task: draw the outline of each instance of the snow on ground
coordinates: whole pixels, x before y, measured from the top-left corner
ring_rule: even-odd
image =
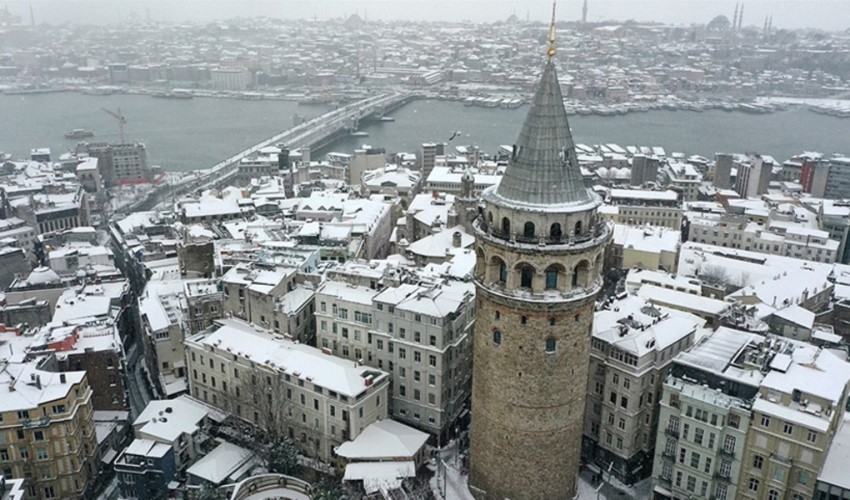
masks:
[[[632,486],[626,486],[613,477],[609,479],[607,474],[604,475],[606,480],[599,489],[598,484],[593,482],[594,473],[586,468],[579,476],[577,500],[643,500],[651,497],[651,479],[646,479]],[[445,466],[445,494],[443,494],[443,480],[441,468],[432,463],[427,466],[435,473],[430,482],[431,488],[436,498],[447,500],[475,500],[468,488],[468,476],[462,473],[460,469],[460,461],[456,457],[454,448],[457,441],[453,441],[443,447],[439,454],[440,458]]]

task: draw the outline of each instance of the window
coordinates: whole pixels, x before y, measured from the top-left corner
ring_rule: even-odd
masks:
[[[736,438],[733,436],[728,436],[728,434],[725,438],[724,445],[724,450],[730,454],[734,454],[736,442]]]
[[[507,268],[506,264],[502,261],[500,261],[499,266],[499,282],[504,285],[506,283],[507,279]]]
[[[757,492],[759,487],[759,481],[758,479],[754,477],[750,477],[748,484],[748,489],[753,492]]]
[[[510,222],[508,218],[504,217],[502,220],[502,232],[504,236],[510,236]]]
[[[436,356],[434,355],[429,355],[429,366],[434,367],[436,367]]]
[[[695,444],[702,445],[704,434],[704,430],[700,428],[696,428],[694,434],[694,440]]]
[[[690,466],[695,469],[699,469],[700,461],[701,461],[701,457],[699,453],[692,452],[691,457]]]
[[[719,472],[722,477],[724,477],[729,478],[731,474],[731,462],[726,460],[722,460],[721,463]]]
[[[683,464],[685,463],[686,453],[686,449],[684,448],[680,448],[679,456],[678,458],[678,462]]]
[[[34,431],[33,435],[35,440],[38,441],[43,441],[44,439],[44,435],[43,431]]]
[[[562,231],[561,226],[559,223],[553,223],[550,228],[550,237],[551,239],[556,241],[561,239],[562,235]]]
[[[551,353],[555,353],[556,347],[556,340],[552,338],[550,338],[546,340],[545,348],[545,352],[551,354]]]
[[[622,396],[620,402],[620,406],[625,409],[629,408],[628,407],[628,398],[624,396]]]
[[[718,484],[716,488],[715,493],[716,500],[727,500],[728,489],[726,485],[724,484]]]
[[[696,488],[696,478],[692,476],[688,476],[686,489],[691,492],[694,492]]]
[[[436,376],[433,374],[429,374],[429,377],[428,382],[430,386],[435,386],[436,382]]]
[[[753,467],[760,470],[762,469],[764,462],[764,458],[760,455],[757,454],[753,456]]]
[[[523,234],[525,238],[534,238],[535,234],[535,224],[529,221],[524,224],[524,229]]]
[[[47,449],[45,448],[37,448],[37,460],[45,460],[49,459],[49,455]]]
[[[785,422],[783,426],[783,432],[788,435],[794,434],[793,433],[793,425],[789,423]]]
[[[764,415],[762,415],[761,418],[761,426],[764,427],[769,427],[770,425],[770,419],[768,416]]]
[[[768,500],[779,500],[779,495],[778,491],[770,489],[768,495]]]
[[[807,485],[809,481],[808,478],[808,473],[805,471],[802,470],[798,471],[798,484],[803,485],[803,486]]]
[[[609,398],[610,403],[615,404],[616,404],[617,400],[617,395],[616,393],[612,391]]]
[[[533,283],[534,269],[530,266],[525,265],[521,269],[521,275],[520,286],[523,288],[532,288]]]
[[[817,435],[815,432],[811,431],[807,431],[807,438],[806,438],[808,442],[815,443],[817,439]]]
[[[705,462],[704,471],[707,475],[711,473],[711,468],[712,460],[710,457],[706,457]]]
[[[545,285],[546,289],[556,289],[558,285],[558,271],[555,267],[551,267],[546,270],[546,283]]]
[[[494,330],[493,333],[493,343],[498,346],[501,344],[501,332],[498,330]]]

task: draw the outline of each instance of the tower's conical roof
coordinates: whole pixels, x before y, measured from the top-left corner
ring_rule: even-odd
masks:
[[[550,58],[546,65],[532,104],[521,129],[513,154],[505,173],[495,192],[496,197],[522,205],[542,206],[561,205],[583,205],[594,200],[593,194],[585,187],[579,167],[555,68]]]

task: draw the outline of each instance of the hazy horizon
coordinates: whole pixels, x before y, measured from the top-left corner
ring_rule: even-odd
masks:
[[[372,20],[457,21],[492,22],[505,19],[511,15],[540,21],[548,19],[551,4],[550,0],[463,0],[457,1],[391,0],[332,0],[302,1],[242,0],[12,0],[4,3],[13,14],[19,15],[25,23],[30,21],[30,5],[37,23],[112,24],[134,17],[166,22],[207,22],[238,17],[266,16],[287,19],[330,19],[357,14]],[[706,23],[721,13],[732,19],[736,4],[735,0],[588,0],[588,20],[592,22],[615,20],[654,21],[669,24],[685,25]],[[744,3],[744,25],[763,26],[765,16],[773,16],[773,28],[815,28],[831,31],[850,30],[850,2],[842,0],[750,0]],[[562,1],[558,4],[558,21],[580,20],[583,0]]]

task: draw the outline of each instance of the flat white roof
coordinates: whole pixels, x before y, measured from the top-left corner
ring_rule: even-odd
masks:
[[[285,339],[266,330],[237,319],[225,319],[216,321],[220,328],[212,332],[204,332],[189,338],[186,342],[194,342],[231,353],[259,364],[264,364],[283,373],[311,382],[316,385],[349,397],[355,397],[369,389],[365,377],[372,376],[373,383],[378,383],[388,377],[387,373],[378,369],[360,365],[352,361],[327,354],[319,349]]]

